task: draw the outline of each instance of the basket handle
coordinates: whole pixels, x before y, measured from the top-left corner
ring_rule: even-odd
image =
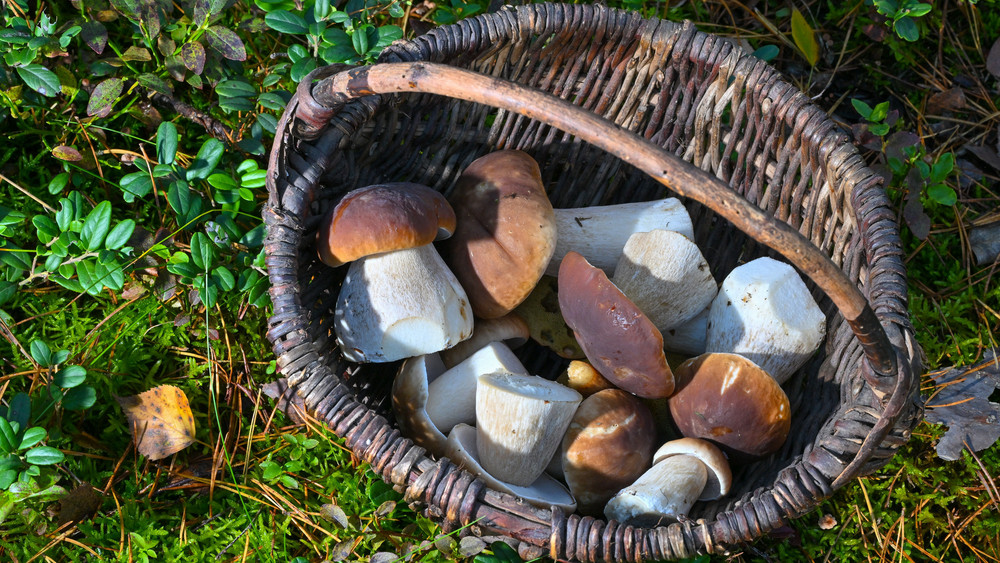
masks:
[[[437,94],[507,110],[558,128],[600,148],[635,166],[677,194],[697,201],[711,209],[757,241],[778,252],[813,280],[831,299],[844,316],[859,340],[870,367],[884,379],[900,375],[896,351],[870,305],[860,291],[834,263],[799,232],[756,207],[716,177],[677,157],[645,139],[593,113],[550,94],[496,77],[437,63],[413,62],[409,63],[386,63],[346,70],[325,78],[313,86],[311,100],[300,100],[295,117],[309,130],[318,131],[348,100],[369,95],[402,92]]]

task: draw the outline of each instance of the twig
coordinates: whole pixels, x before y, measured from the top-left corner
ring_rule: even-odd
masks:
[[[203,127],[214,137],[220,140],[228,143],[235,144],[233,132],[229,127],[205,113],[198,110],[192,106],[181,101],[173,97],[160,93],[151,93],[151,100],[158,105],[169,108],[180,115]]]
[[[4,175],[0,173],[0,180],[5,181],[41,205],[44,209],[50,213],[56,213],[57,210],[47,204],[29,191]]]

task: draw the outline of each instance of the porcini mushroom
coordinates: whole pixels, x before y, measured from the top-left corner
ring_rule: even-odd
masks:
[[[447,235],[455,230],[455,217],[446,200],[432,189],[417,184],[401,183],[371,186],[350,192],[324,219],[317,241],[319,254],[327,264],[336,265],[352,260],[340,290],[334,317],[337,341],[345,358],[357,362],[387,362],[434,352],[453,346],[471,335],[473,320],[466,292],[430,243]]]
[[[527,297],[543,274],[555,248],[556,234],[554,211],[543,186],[538,165],[527,153],[515,150],[505,150],[491,153],[472,162],[458,179],[451,201],[457,215],[456,231],[443,247],[446,259],[467,292],[475,315],[482,318],[494,318],[507,314]]]
[[[812,355],[819,347],[826,333],[826,318],[797,272],[789,264],[766,257],[761,257],[733,269],[723,282],[718,295],[712,303],[709,317],[706,340],[706,351],[736,353],[748,358],[770,374],[781,384],[785,383]]]
[[[650,466],[656,435],[653,416],[641,400],[619,389],[605,389],[585,398],[580,404],[563,438],[562,445],[562,471],[567,484],[576,499],[581,513],[589,515],[600,515],[606,503],[621,489],[634,481]]]
[[[559,273],[559,305],[567,323],[573,330],[576,338],[591,364],[606,378],[618,387],[643,398],[660,398],[669,396],[674,391],[674,378],[664,353],[662,335],[648,318],[611,282],[603,271],[589,264],[583,256],[571,250],[564,258]]]
[[[447,441],[447,456],[457,465],[481,478],[487,485],[496,490],[520,497],[530,504],[547,509],[554,506],[570,513],[576,510],[577,504],[572,494],[555,479],[544,472],[529,486],[519,486],[499,480],[484,469],[480,463],[476,440],[477,432],[475,428],[466,424],[457,424],[449,433]]]
[[[429,384],[426,410],[430,418],[441,432],[448,433],[452,427],[460,423],[474,424],[476,420],[476,397],[478,378],[482,375],[495,372],[504,372],[521,375],[528,375],[527,371],[508,346],[501,342],[491,342],[461,362],[447,370]]]
[[[693,223],[686,209],[675,197],[660,200],[578,208],[555,209],[555,216],[557,237],[554,253],[545,273],[552,276],[557,276],[562,259],[570,251],[575,251],[585,257],[590,263],[611,275],[616,267],[628,238],[634,233],[650,231],[654,229],[667,229],[681,233],[690,239],[694,238]]]
[[[630,235],[610,281],[646,315],[661,332],[674,328],[690,320],[711,303],[717,292],[717,284],[701,251],[691,239],[677,232],[660,229]]]
[[[719,353],[707,353],[680,364],[676,369],[677,391],[668,399],[671,415],[675,424],[684,436],[700,438],[714,442],[732,456],[744,460],[758,458],[775,452],[784,444],[791,427],[790,405],[788,397],[777,382],[765,371],[748,359],[737,354]]]
[[[638,525],[653,526],[671,523],[685,517],[697,500],[714,500],[728,493],[731,482],[731,472],[724,454],[710,442],[692,438],[683,438],[663,445],[654,455],[653,466],[639,477],[636,481],[622,490],[609,501],[604,511],[607,518]]]
[[[616,388],[615,386],[602,375],[590,364],[585,361],[578,360],[574,360],[569,363],[566,370],[557,377],[556,381],[579,392],[585,398],[603,390]]]
[[[317,252],[322,261],[333,268],[370,255],[422,246],[450,237],[456,229],[456,216],[446,198],[435,190],[419,184],[403,182],[373,185],[349,191],[323,219],[317,232]]]
[[[560,445],[563,436],[582,398],[579,393],[555,382],[539,377],[498,372],[480,376],[476,393],[477,446],[482,466],[488,473],[501,480],[515,485],[528,486],[540,476]]]

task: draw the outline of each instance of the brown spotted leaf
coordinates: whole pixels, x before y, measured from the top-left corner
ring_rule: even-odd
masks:
[[[91,95],[87,108],[87,115],[92,116],[105,117],[109,115],[116,100],[123,90],[124,83],[122,79],[118,78],[111,78],[103,81],[95,87]]]
[[[83,155],[74,147],[64,145],[60,145],[52,149],[52,155],[61,160],[73,162],[78,162],[83,160]]]
[[[195,426],[192,412],[187,397],[181,389],[168,385],[162,385],[135,396],[119,397],[118,401],[129,420],[134,442],[139,452],[152,460],[162,459],[185,448],[194,442]]]
[[[108,32],[104,25],[99,22],[94,21],[81,24],[81,29],[80,34],[85,44],[99,55],[102,54],[108,42]]]
[[[237,61],[242,61],[246,60],[247,56],[244,44],[238,35],[230,29],[220,25],[214,25],[208,28],[206,35],[209,45],[227,59]]]
[[[184,44],[182,48],[180,57],[185,67],[196,75],[200,75],[203,71],[206,60],[206,53],[204,48],[200,42],[193,41]]]

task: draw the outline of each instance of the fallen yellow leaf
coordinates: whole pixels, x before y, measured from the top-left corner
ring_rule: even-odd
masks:
[[[137,395],[117,399],[129,420],[133,438],[139,452],[152,460],[162,459],[185,448],[194,442],[195,424],[188,399],[181,389],[168,385],[162,385]]]

